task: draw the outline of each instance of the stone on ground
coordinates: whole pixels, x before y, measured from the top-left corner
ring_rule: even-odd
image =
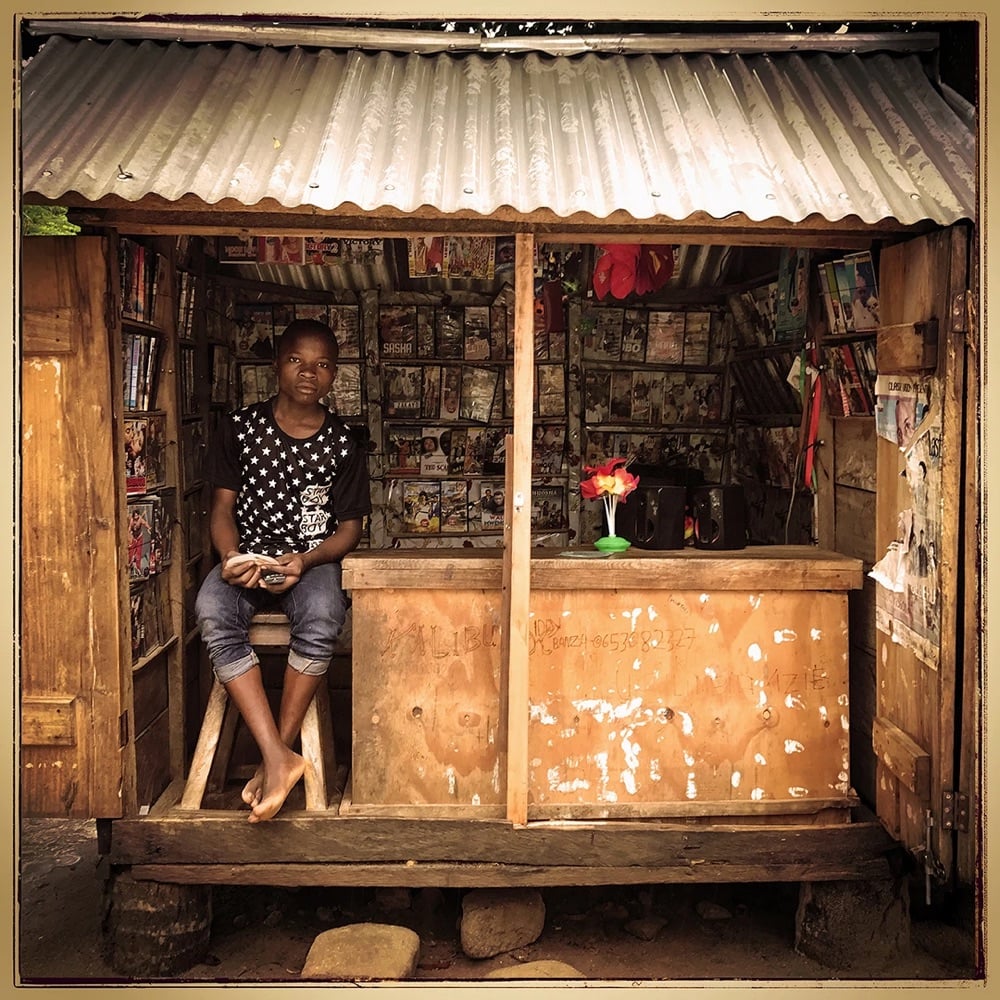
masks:
[[[495,969],[486,974],[484,978],[489,979],[547,979],[558,980],[587,978],[584,974],[570,964],[555,960],[540,960],[512,966]]]
[[[460,925],[461,948],[467,956],[473,958],[488,958],[533,943],[540,935],[544,925],[545,907],[541,894],[535,889],[482,889],[469,891],[463,898]]]
[[[908,894],[906,880],[885,880],[801,883],[798,910],[796,916],[795,950],[829,967],[848,972],[858,966],[871,967],[872,962],[887,961],[909,951],[911,942]]]
[[[653,941],[668,921],[664,918],[652,914],[627,922],[623,929],[632,936],[645,941]]]
[[[322,932],[313,941],[301,972],[302,979],[347,980],[403,980],[413,976],[419,963],[420,937],[408,928],[384,924],[364,923],[344,926]]]

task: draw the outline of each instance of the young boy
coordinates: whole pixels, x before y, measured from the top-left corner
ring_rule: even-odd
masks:
[[[243,717],[261,752],[263,762],[242,792],[253,824],[273,817],[304,773],[306,761],[291,749],[311,699],[325,675],[346,616],[340,559],[359,544],[364,516],[371,511],[366,455],[345,424],[320,402],[332,386],[338,355],[337,340],[327,324],[302,318],[287,325],[276,347],[277,395],[228,415],[208,456],[208,478],[212,486],[210,529],[212,543],[221,560],[204,580],[196,600],[196,615],[215,673]],[[279,712],[275,721],[266,697],[257,656],[248,641],[249,623],[255,612],[276,605],[289,617],[291,638]],[[246,554],[273,556],[278,566],[262,566]]]

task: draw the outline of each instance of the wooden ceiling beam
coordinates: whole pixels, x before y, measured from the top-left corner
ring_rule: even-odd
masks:
[[[430,232],[469,235],[498,236],[529,232],[549,243],[565,242],[584,243],[658,241],[689,245],[812,247],[828,249],[867,249],[880,240],[891,242],[937,226],[903,226],[891,218],[871,225],[855,217],[832,222],[816,214],[794,224],[778,217],[756,222],[739,212],[720,220],[699,212],[683,220],[660,217],[638,220],[622,212],[600,219],[581,213],[562,218],[547,210],[523,214],[504,206],[488,217],[469,212],[445,215],[425,206],[410,214],[387,208],[366,212],[351,204],[323,211],[312,206],[288,208],[270,200],[250,207],[230,199],[210,206],[190,195],[173,202],[151,195],[132,203],[111,196],[93,204],[71,193],[62,198],[74,222],[88,227],[117,229],[122,232],[140,234],[341,236],[346,238],[401,237]]]

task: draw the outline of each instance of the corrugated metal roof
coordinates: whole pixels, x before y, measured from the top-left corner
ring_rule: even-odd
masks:
[[[22,84],[22,189],[56,200],[73,190],[92,202],[113,194],[133,203],[151,193],[173,201],[190,194],[212,205],[227,197],[249,206],[268,198],[288,208],[309,206],[328,211],[349,202],[366,211],[389,206],[408,213],[427,205],[445,214],[468,210],[488,216],[504,205],[523,215],[545,208],[564,218],[582,211],[601,219],[623,210],[635,218],[682,220],[700,211],[718,219],[739,212],[756,221],[777,217],[796,222],[816,213],[833,222],[853,215],[870,224],[893,218],[906,225],[929,219],[943,225],[976,215],[976,138],[929,81],[918,57],[881,54],[661,55],[564,57],[394,54],[129,41],[100,42],[51,37],[24,68]]]

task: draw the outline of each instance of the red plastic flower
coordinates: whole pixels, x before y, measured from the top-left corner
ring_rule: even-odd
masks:
[[[581,495],[586,499],[596,499],[606,496],[623,501],[639,485],[639,477],[629,473],[625,467],[626,459],[622,457],[615,457],[599,466],[585,466],[584,471],[591,474],[590,478],[580,482]]]

